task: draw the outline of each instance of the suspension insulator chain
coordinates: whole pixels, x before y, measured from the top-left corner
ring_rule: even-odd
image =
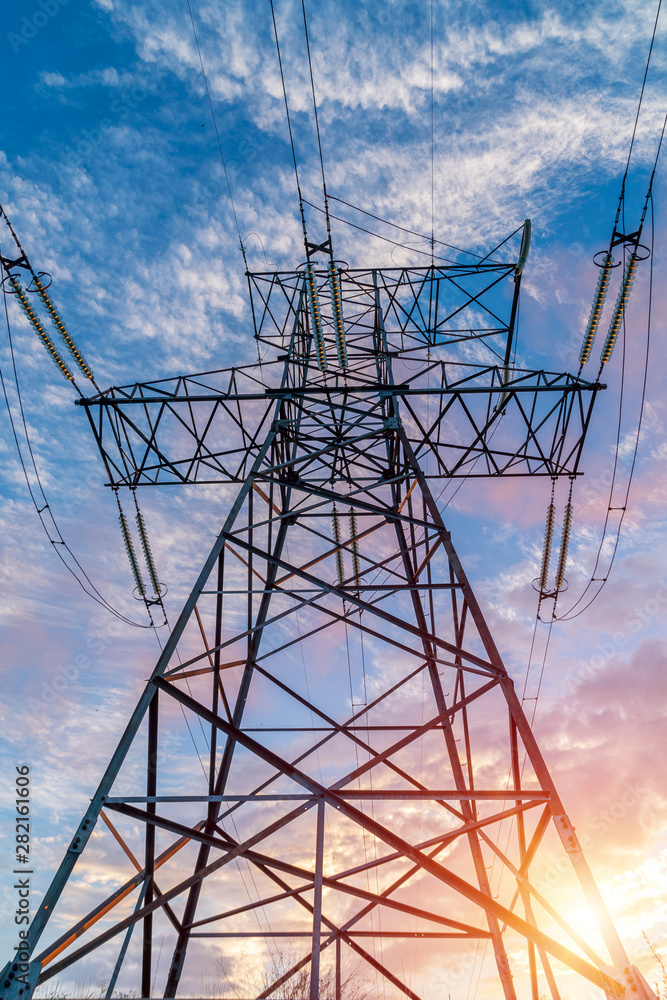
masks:
[[[615,306],[606,340],[600,358],[601,364],[607,363],[611,357],[624,316],[626,307],[639,259],[637,253],[633,251],[629,256]]]
[[[318,364],[321,371],[327,372],[327,360],[319,298],[313,267],[311,263],[306,264],[306,277],[307,293],[310,310],[314,341]]]
[[[332,514],[332,531],[334,542],[336,546],[336,550],[335,554],[336,560],[337,576],[339,585],[343,585],[345,579],[344,570],[340,525],[338,511],[334,503]]]
[[[33,275],[33,282],[42,301],[54,325],[68,349],[84,376],[89,379],[93,380],[93,373],[70,334],[52,302],[38,275]]]
[[[52,360],[65,379],[74,383],[74,376],[40,321],[33,309],[17,276],[9,273],[9,281],[23,310],[36,333],[42,342]]]
[[[360,585],[360,578],[361,574],[360,567],[359,550],[357,538],[357,520],[355,511],[351,509],[349,518],[352,554],[353,572],[354,582],[357,589]]]
[[[579,357],[581,366],[588,361],[597,332],[606,296],[614,260],[609,251],[605,257],[599,276],[593,303],[589,317]]]
[[[565,510],[563,524],[560,553],[555,582],[555,587],[557,591],[563,587],[564,581],[564,577],[568,554],[568,549],[571,531],[573,510],[571,500],[571,494],[572,490],[570,488],[570,495]]]
[[[139,592],[144,601],[146,598],[146,588],[142,578],[136,554],[125,515],[120,506],[120,501],[117,495],[117,500],[119,508],[119,520],[127,554],[130,565]]]
[[[143,551],[148,573],[153,591],[154,597],[159,598],[161,590],[161,586],[158,578],[154,560],[151,549],[143,516],[140,510],[137,507],[136,519],[141,545]]]
[[[552,546],[555,515],[555,509],[552,492],[552,500],[547,510],[545,534],[541,570],[539,581],[539,587],[541,592],[546,591],[548,577]]]
[[[330,260],[328,264],[328,270],[334,326],[339,364],[341,368],[348,368],[348,358],[342,306],[342,295],[340,269]]]

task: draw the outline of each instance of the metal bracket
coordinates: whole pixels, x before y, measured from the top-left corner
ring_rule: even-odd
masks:
[[[305,245],[308,259],[310,260],[311,255],[317,252],[331,254],[332,248],[331,237],[328,237],[323,243],[319,244],[312,243],[306,239]]]
[[[553,818],[565,850],[569,853],[580,852],[582,849],[575,832],[574,828],[566,815],[558,815]]]
[[[628,234],[624,234],[615,229],[612,236],[611,247],[612,248],[622,244],[637,244],[641,234],[641,230],[638,230],[633,233]]]
[[[0,255],[0,262],[7,271],[9,271],[11,267],[21,267],[30,270],[30,266],[26,256],[23,255],[16,259],[10,259]]]
[[[23,962],[16,961],[7,964],[0,975],[0,989],[2,993],[3,1000],[29,1000],[35,990],[39,976],[42,970],[42,963],[37,961]]]
[[[656,1000],[655,994],[640,971],[636,966],[627,965],[620,968],[612,966],[603,966],[602,971],[612,978],[618,981],[624,987],[623,1000]],[[607,993],[608,1000],[618,1000],[617,996]]]

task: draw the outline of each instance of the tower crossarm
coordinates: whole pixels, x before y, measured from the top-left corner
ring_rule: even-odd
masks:
[[[287,430],[301,412],[307,419],[300,431],[310,454],[310,476],[317,476],[315,454],[345,440],[347,451],[357,448],[359,461],[356,472],[365,483],[382,477],[382,438],[390,426],[382,404],[390,395],[401,400],[401,418],[410,442],[430,478],[576,475],[597,392],[604,386],[571,375],[538,371],[516,371],[505,381],[502,367],[435,363],[398,383],[349,377],[321,383],[289,384],[275,376],[294,373],[291,361],[262,366],[264,382],[248,386],[248,378],[236,378],[236,386],[221,388],[214,383],[234,381],[230,375],[246,375],[243,369],[111,389],[79,402],[86,410],[111,485],[165,485],[243,482],[272,421],[276,400],[283,399],[290,407]],[[330,477],[330,465],[319,469],[323,482]]]

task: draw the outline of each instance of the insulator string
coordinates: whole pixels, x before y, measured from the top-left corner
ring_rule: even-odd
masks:
[[[626,307],[639,259],[637,253],[633,251],[629,256],[619,290],[605,343],[601,354],[600,361],[601,366],[607,363],[611,357],[625,313]]]
[[[138,506],[136,495],[136,491],[133,491],[136,513],[136,519],[137,527],[149,577],[153,588],[153,594],[158,599],[162,589],[159,581],[151,548],[143,515]]]
[[[339,517],[335,503],[334,502],[332,513],[332,533],[336,548],[335,556],[336,560],[337,577],[339,585],[343,585],[345,579],[342,549],[342,544]]]
[[[145,584],[142,578],[139,565],[125,514],[122,508],[117,486],[114,491],[116,497],[119,513],[119,521],[128,559],[137,588],[142,598],[145,600],[147,595]]]
[[[55,327],[70,353],[84,376],[94,382],[92,370],[81,353],[56,309],[51,299],[43,285],[38,275],[33,275],[33,282],[42,301]]]
[[[34,311],[28,299],[17,275],[9,273],[8,277],[14,293],[29,321],[53,362],[66,380],[74,383],[74,377],[70,369],[62,357]]]
[[[593,303],[589,317],[579,357],[581,367],[587,362],[590,355],[597,332],[606,296],[614,260],[610,250],[605,256],[599,276]]]
[[[571,480],[568,501],[565,509],[564,516],[561,540],[560,552],[555,581],[555,588],[557,592],[562,588],[564,581],[564,577],[568,554],[568,550],[571,531],[573,510],[572,505],[572,496],[573,480]]]
[[[356,512],[351,508],[349,516],[352,556],[354,582],[357,589],[360,585],[360,581],[361,573],[360,566],[359,549],[357,537],[358,532]]]
[[[319,301],[319,297],[313,265],[308,261],[305,269],[307,293],[317,360],[321,371],[326,372],[328,367],[321,312]]]
[[[343,306],[340,269],[331,259],[328,263],[328,273],[332,307],[334,327],[338,357],[340,367],[344,369],[348,367],[347,347],[343,315]]]
[[[552,492],[551,501],[547,509],[544,543],[539,583],[540,592],[542,593],[546,590],[551,556],[555,515],[554,495],[555,483],[552,483]]]

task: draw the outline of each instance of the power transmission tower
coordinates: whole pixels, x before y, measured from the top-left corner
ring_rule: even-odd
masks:
[[[532,1000],[545,988],[558,1000],[557,968],[563,966],[613,997],[652,996],[624,951],[442,517],[438,500],[444,485],[466,477],[575,477],[599,384],[565,373],[520,370],[514,366],[514,328],[529,237],[528,222],[510,260],[508,243],[486,257],[422,267],[356,270],[340,267],[326,247],[309,247],[308,263],[294,273],[248,274],[254,333],[264,357],[260,365],[115,388],[79,400],[89,419],[112,486],[119,488],[166,484],[222,483],[229,498],[218,536],[30,929],[30,964],[8,963],[0,980],[3,996],[15,1000],[99,950],[115,964],[110,990],[125,966],[141,967],[141,995],[174,997],[223,941],[233,958],[243,942],[291,941],[295,963],[260,994],[268,997],[305,968],[315,1000],[324,968],[331,970],[339,997],[347,952],[362,960],[393,994],[420,997],[401,969],[401,941],[423,950],[422,967],[479,945],[493,953],[504,997],[515,1000],[515,974],[527,968]],[[48,945],[36,947],[94,831],[112,832],[114,884],[70,926],[61,923]],[[531,870],[547,848],[568,858],[607,953],[581,938],[531,880]],[[158,966],[157,941],[170,962]]]

